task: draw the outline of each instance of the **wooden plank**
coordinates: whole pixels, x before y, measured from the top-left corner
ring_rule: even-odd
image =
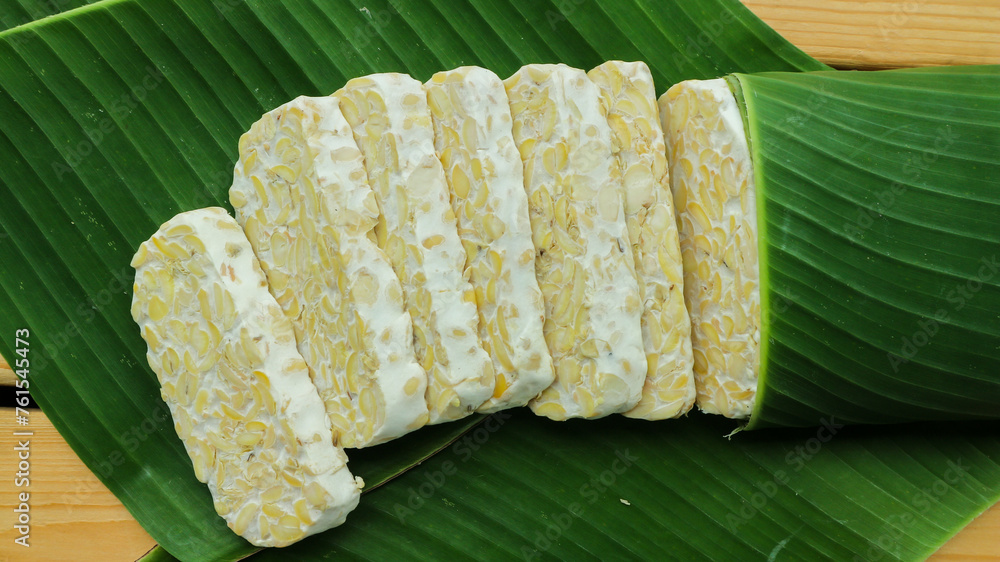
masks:
[[[838,68],[866,69],[955,64],[1000,64],[1000,1],[980,0],[873,2],[859,0],[742,0],[756,14],[807,53]],[[0,520],[0,559],[63,560],[101,560],[136,559],[155,544],[118,501],[80,461],[41,412],[33,409],[30,415],[31,447],[31,548],[12,547],[17,530]],[[969,524],[930,559],[935,562],[1000,561],[1000,503]],[[12,453],[17,427],[13,410],[0,407],[0,447],[9,452],[0,455],[0,473],[14,475],[18,460]],[[18,502],[12,478],[0,487],[0,508],[9,520]],[[0,357],[0,385],[11,386],[16,375]],[[78,545],[92,545],[96,536],[100,545],[81,552]]]
[[[14,386],[15,384],[16,375],[3,357],[0,357],[0,386]]]
[[[813,57],[838,68],[867,69],[944,65],[1000,64],[1000,3],[995,0],[905,0],[892,2],[857,0],[742,0],[747,7],[791,42]]]
[[[118,500],[85,466],[57,432],[45,414],[35,408],[30,410],[27,426],[17,425],[14,408],[0,408],[0,472],[3,476],[0,501],[0,560],[64,561],[69,560],[135,560],[155,546],[155,542],[142,528]],[[21,534],[14,528],[16,512],[12,511],[20,505],[18,494],[25,491],[29,493],[29,547],[19,546],[13,542]],[[14,447],[25,440],[29,440],[29,485],[20,487],[14,485],[19,461]],[[14,432],[31,431],[31,436],[15,436]]]
[[[929,558],[927,562],[1000,562],[1000,502],[974,520]]]

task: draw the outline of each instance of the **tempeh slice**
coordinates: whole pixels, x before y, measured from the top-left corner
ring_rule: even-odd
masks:
[[[513,135],[522,157],[536,259],[536,275],[545,300],[546,320],[543,329],[556,371],[556,381],[529,404],[535,413],[559,420],[574,417],[595,418],[632,409],[639,400],[647,371],[640,324],[641,304],[621,196],[621,181],[611,149],[611,131],[601,107],[598,88],[583,71],[563,65],[527,65],[505,81],[513,119]]]
[[[534,255],[521,160],[512,136],[510,110],[503,82],[491,71],[478,67],[462,67],[436,74],[424,85],[434,123],[435,146],[444,167],[451,193],[451,205],[458,219],[459,234],[467,256],[466,273],[474,287],[479,315],[479,336],[484,348],[490,353],[496,375],[496,385],[492,397],[478,408],[481,413],[524,405],[552,383],[555,375],[543,335],[544,304],[535,276]]]
[[[292,327],[267,289],[267,282],[248,241],[238,224],[222,208],[209,208],[178,214],[140,246],[132,261],[136,274],[131,312],[148,346],[147,359],[161,384],[161,395],[173,416],[175,430],[184,443],[198,479],[208,485],[216,510],[234,532],[258,546],[285,546],[307,536],[341,524],[358,503],[363,482],[349,473],[345,452],[334,445],[326,413],[296,345]]]
[[[427,402],[431,424],[454,420],[470,414],[493,394],[494,374],[491,360],[478,339],[478,315],[472,285],[463,277],[466,255],[460,240],[443,169],[434,149],[433,125],[422,84],[407,75],[390,73],[372,75],[351,80],[334,95],[352,128],[355,139],[364,156],[364,163],[381,212],[375,231],[379,247],[384,249],[403,286],[406,308],[412,317],[416,358],[428,373]]]
[[[698,405],[701,410],[736,418],[749,418],[754,404],[759,364],[760,326],[760,299],[758,282],[756,200],[752,164],[742,120],[735,98],[724,79],[703,81],[687,81],[674,85],[659,100],[664,130],[666,134],[674,200],[680,223],[680,243],[685,273],[684,288],[692,323],[692,341]]]
[[[236,166],[230,199],[267,276],[270,289],[294,327],[298,345],[330,417],[335,440],[343,447],[363,447],[382,443],[423,426],[429,419],[425,400],[426,374],[415,360],[409,314],[404,310],[401,285],[385,255],[369,237],[378,221],[378,208],[352,133],[335,99],[300,97],[263,115],[240,140],[240,159]]]
[[[696,392],[692,369],[691,326],[683,295],[683,271],[668,172],[664,139],[658,113],[652,76],[645,63],[609,61],[591,70],[588,75],[600,89],[612,135],[612,146],[623,180],[625,213],[643,307],[641,326],[647,361],[647,371],[641,399],[635,408],[623,414],[629,417],[656,420],[678,417],[688,412],[694,404]]]

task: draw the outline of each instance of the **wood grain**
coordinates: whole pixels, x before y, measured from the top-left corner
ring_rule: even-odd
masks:
[[[996,0],[906,0],[893,2],[852,0],[742,0],[747,7],[791,42],[807,53],[825,63],[839,68],[868,69],[942,65],[1000,64],[1000,3]]]
[[[743,0],[748,7],[781,34],[809,54],[837,68],[867,69],[958,64],[1000,64],[1000,1],[978,0],[871,2],[856,0]],[[31,548],[12,546],[16,533],[11,524],[18,488],[5,476],[0,493],[0,560],[135,560],[155,544],[118,501],[81,462],[40,411],[30,411],[31,450]],[[930,558],[934,562],[1000,561],[1000,503],[975,520]],[[13,454],[15,423],[14,411],[0,407],[0,474],[9,475],[16,473],[17,459]],[[0,357],[0,386],[12,386],[15,375]],[[94,545],[81,552],[79,545]]]
[[[14,386],[16,377],[14,372],[6,362],[4,358],[0,356],[0,386]]]
[[[974,520],[929,558],[929,562],[1000,562],[1000,502]]]
[[[36,409],[30,409],[28,426],[16,426],[14,409],[0,407],[0,473],[3,477],[0,498],[0,560],[62,561],[71,560],[117,561],[138,559],[156,544],[111,492],[90,472],[53,427],[44,413]],[[24,491],[29,493],[30,522],[29,547],[18,546],[13,541],[20,534],[14,528],[14,509],[19,504],[17,494]],[[29,440],[29,486],[14,487],[14,479],[19,460],[13,451],[17,440]],[[31,431],[31,436],[13,436],[14,431]]]

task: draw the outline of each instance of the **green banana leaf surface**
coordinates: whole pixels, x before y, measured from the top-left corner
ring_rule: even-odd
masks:
[[[919,420],[1000,418],[1000,121],[1000,65],[857,72],[766,73],[736,76],[737,87],[744,101],[754,157],[759,210],[763,315],[760,392],[749,427],[814,426],[826,415],[848,423],[889,423]]]
[[[238,560],[258,550],[230,532],[214,512],[207,488],[196,480],[145,360],[145,346],[129,315],[132,271],[128,264],[135,248],[174,213],[226,202],[238,137],[260,114],[298,95],[328,95],[353,77],[380,71],[406,71],[421,80],[442,69],[477,63],[505,77],[527,62],[560,62],[586,69],[610,59],[643,60],[652,68],[659,94],[676,81],[742,72],[825,70],[824,66],[792,47],[736,1],[574,0],[375,1],[105,0],[13,27],[35,16],[28,9],[0,35],[0,354],[12,358],[16,329],[29,329],[31,393],[76,452],[161,546],[150,559]],[[346,524],[285,549],[259,552],[256,557],[377,560],[444,559],[912,560],[925,557],[1000,497],[1000,426],[995,422],[845,427],[834,417],[812,428],[740,433],[728,440],[734,422],[694,413],[683,420],[653,423],[617,418],[559,423],[533,417],[523,409],[426,429],[383,446],[351,453],[351,470],[367,480],[370,489]],[[805,106],[806,118],[822,118]],[[778,179],[767,187],[778,194]]]
[[[0,31],[26,24],[82,6],[93,2],[95,0],[0,0]]]

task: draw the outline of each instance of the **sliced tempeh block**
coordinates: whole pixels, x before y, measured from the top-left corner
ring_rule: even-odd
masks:
[[[460,240],[442,165],[435,152],[432,121],[422,84],[407,75],[390,73],[372,75],[351,80],[334,95],[352,128],[355,139],[363,154],[368,176],[381,212],[376,231],[378,245],[384,249],[403,286],[406,307],[412,317],[416,357],[428,374],[427,401],[431,424],[453,420],[469,415],[493,394],[494,374],[491,361],[478,339],[478,315],[472,285],[463,277],[466,255]]]
[[[335,99],[300,97],[265,114],[240,140],[240,160],[236,165],[230,199],[267,276],[270,289],[294,327],[298,345],[330,417],[335,440],[343,447],[363,447],[381,443],[423,426],[429,418],[425,400],[426,374],[415,360],[409,314],[404,310],[401,285],[385,255],[369,237],[378,219],[378,208],[352,133]]]
[[[137,271],[131,312],[148,346],[147,359],[161,384],[161,394],[173,417],[176,431],[191,458],[197,479],[208,484],[216,509],[233,531],[257,546],[286,546],[304,537],[341,524],[358,503],[362,480],[349,474],[345,452],[334,445],[325,410],[297,348],[292,327],[267,289],[267,282],[248,241],[238,224],[220,207],[181,213],[166,223],[139,248],[131,263]]]
[[[664,139],[658,113],[652,76],[645,63],[609,61],[591,70],[588,75],[600,89],[612,135],[612,146],[623,180],[625,213],[643,307],[641,326],[647,361],[647,372],[640,402],[625,416],[653,420],[678,417],[691,409],[695,400],[695,385],[692,371],[691,326],[683,295],[683,271],[669,180]]]
[[[513,135],[522,157],[536,259],[536,275],[545,300],[546,320],[543,329],[556,371],[556,381],[529,404],[535,413],[559,420],[574,417],[593,418],[630,410],[639,400],[647,369],[640,326],[641,304],[621,196],[621,181],[611,149],[611,132],[601,106],[598,88],[583,71],[563,65],[527,65],[505,81],[513,119]]]
[[[736,101],[724,79],[703,81],[687,81],[674,85],[659,100],[672,177],[672,188],[680,226],[680,243],[685,273],[684,288],[692,323],[692,340],[698,407],[704,411],[736,418],[749,418],[754,404],[759,364],[760,326],[760,299],[758,282],[756,200],[752,164],[742,120]]]
[[[458,219],[459,235],[467,254],[466,271],[475,291],[479,315],[479,337],[492,358],[497,380],[493,396],[479,408],[479,412],[491,412],[510,407],[523,406],[554,381],[552,361],[543,336],[544,304],[535,276],[534,255],[521,160],[512,136],[510,110],[503,82],[492,72],[480,67],[462,67],[434,75],[424,86],[434,122],[435,146],[444,167],[451,193],[451,205]]]

